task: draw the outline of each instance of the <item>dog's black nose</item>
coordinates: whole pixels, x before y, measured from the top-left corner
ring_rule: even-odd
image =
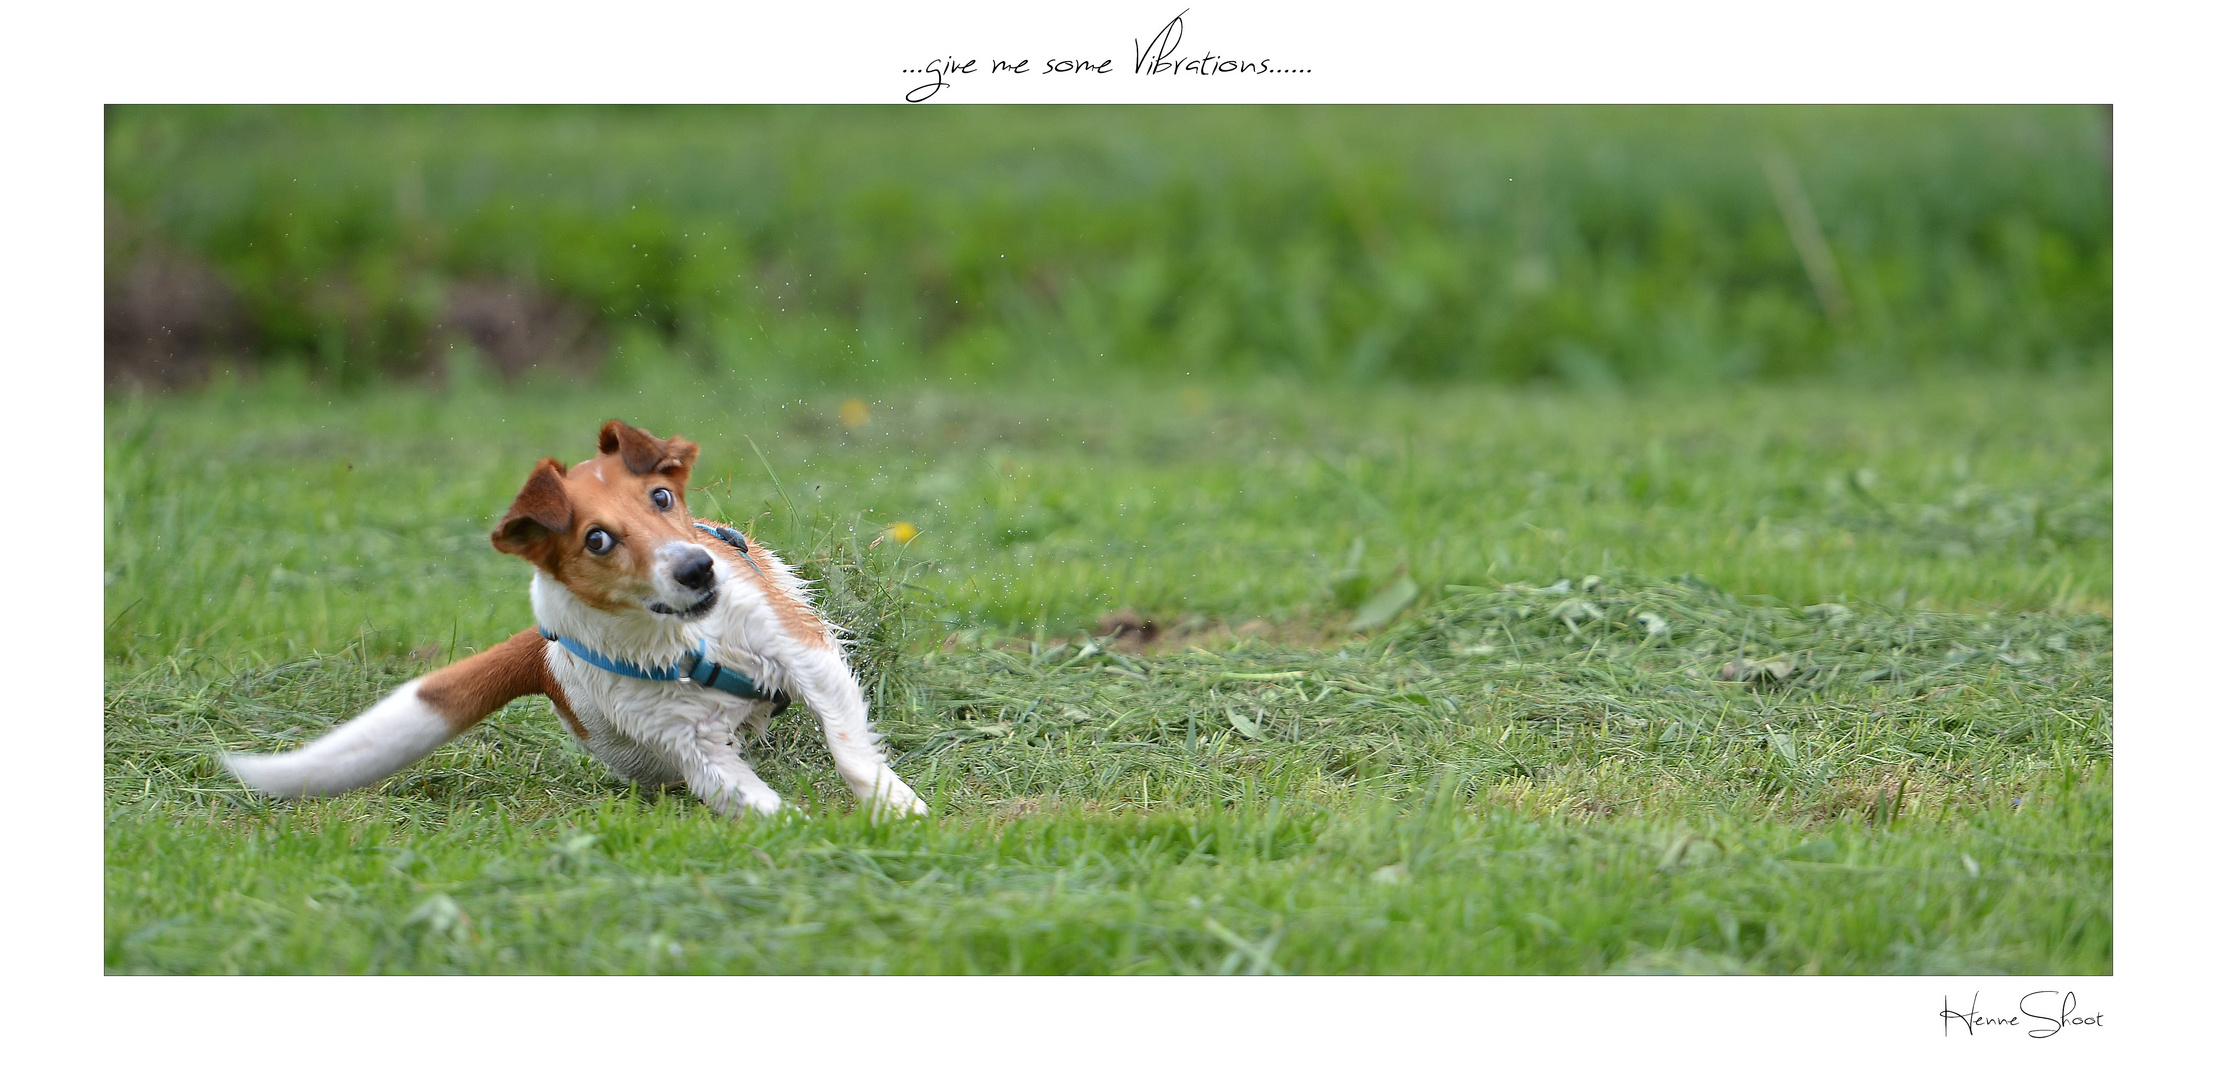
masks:
[[[706,588],[714,581],[714,565],[711,556],[704,550],[697,548],[684,556],[673,571],[673,578],[681,585],[696,590]]]

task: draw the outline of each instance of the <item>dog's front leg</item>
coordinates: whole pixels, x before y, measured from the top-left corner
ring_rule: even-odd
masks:
[[[771,816],[782,808],[782,798],[762,780],[728,740],[728,735],[705,730],[698,733],[691,744],[681,749],[679,765],[689,790],[703,802],[719,813],[736,817],[749,810]]]
[[[855,677],[835,648],[807,648],[787,666],[791,687],[821,722],[838,772],[861,803],[902,815],[927,815],[930,809],[890,767],[868,720],[867,706]]]

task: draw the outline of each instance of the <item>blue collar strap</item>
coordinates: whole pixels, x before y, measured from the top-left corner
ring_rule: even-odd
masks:
[[[747,541],[739,531],[728,526],[716,525],[695,521],[696,527],[707,532],[735,548],[738,553],[758,575],[762,574],[760,567],[752,559]]]
[[[563,640],[543,627],[537,627],[538,633],[548,641],[557,643],[579,659],[593,666],[624,676],[652,681],[691,683],[740,697],[771,701],[781,710],[791,701],[786,693],[766,691],[743,673],[725,668],[705,658],[706,647],[684,654],[674,666],[661,669],[647,669],[600,654],[577,643]]]

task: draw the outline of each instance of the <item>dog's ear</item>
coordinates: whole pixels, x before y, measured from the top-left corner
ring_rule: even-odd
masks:
[[[691,470],[698,456],[698,445],[679,437],[674,436],[664,443],[664,456],[655,469],[659,474],[668,478],[681,497],[688,482]]]
[[[644,431],[615,420],[609,420],[602,427],[599,438],[599,453],[620,455],[627,469],[635,475],[657,474],[668,477],[682,491],[698,453],[697,444],[679,437],[661,440]]]
[[[520,556],[535,563],[544,563],[553,550],[553,538],[569,531],[572,521],[572,507],[562,480],[566,473],[565,467],[553,458],[542,458],[491,536],[492,546],[502,552]]]

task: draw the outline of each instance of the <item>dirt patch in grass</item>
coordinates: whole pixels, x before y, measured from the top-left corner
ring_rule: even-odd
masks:
[[[1134,655],[1155,655],[1197,648],[1214,651],[1247,643],[1261,643],[1311,649],[1334,646],[1349,638],[1345,613],[1318,616],[1305,611],[1278,622],[1257,618],[1229,620],[1198,614],[1143,614],[1125,607],[1099,617],[1090,640],[1103,648]],[[1080,641],[1083,635],[1051,639],[1050,645]]]
[[[445,329],[469,341],[506,381],[540,370],[587,374],[596,369],[606,349],[591,313],[527,282],[497,279],[478,279],[454,283],[447,291]]]
[[[204,383],[217,365],[231,362],[251,344],[245,314],[237,294],[208,263],[170,250],[146,250],[130,260],[106,283],[104,377],[108,388],[164,389]]]

